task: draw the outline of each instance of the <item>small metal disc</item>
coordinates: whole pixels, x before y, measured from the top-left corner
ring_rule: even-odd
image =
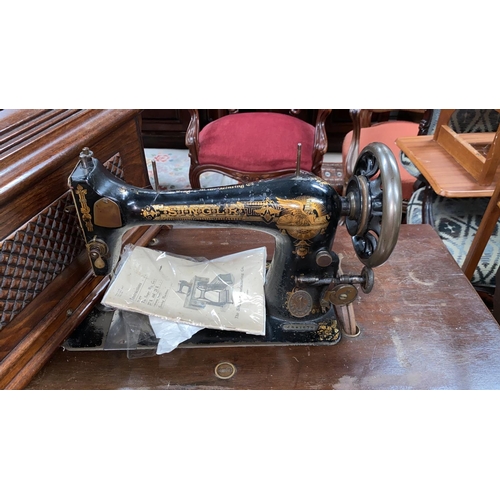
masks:
[[[357,290],[355,286],[350,284],[342,284],[334,287],[329,293],[328,298],[332,304],[337,305],[346,305],[354,301],[357,296]]]
[[[301,318],[306,316],[312,311],[313,301],[311,296],[306,290],[300,290],[293,293],[290,297],[288,301],[288,307],[289,311],[294,317]]]
[[[215,374],[218,378],[223,379],[229,379],[233,377],[236,372],[236,368],[232,363],[228,362],[220,362],[215,368]]]
[[[361,286],[362,291],[365,293],[370,293],[373,288],[374,284],[374,273],[372,269],[366,266],[364,266],[362,270],[362,274],[361,274],[364,279],[364,283]]]

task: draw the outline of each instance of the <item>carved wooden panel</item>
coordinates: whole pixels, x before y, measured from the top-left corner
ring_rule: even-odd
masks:
[[[57,200],[0,244],[0,330],[5,326],[28,304],[64,269],[70,264],[78,253],[82,251],[84,243],[79,230],[77,217],[73,205],[71,194],[69,192]]]
[[[114,175],[120,179],[124,180],[124,170],[122,166],[122,158],[119,152],[103,164],[113,175]]]
[[[64,270],[84,248],[84,242],[80,232],[77,215],[74,209],[71,193],[68,191],[37,215],[0,243],[0,331]],[[103,165],[114,175],[122,179],[124,175],[121,156],[117,153]]]
[[[19,388],[23,387],[97,302],[106,284],[106,280],[98,279],[92,274],[77,220],[71,208],[72,202],[68,188],[68,177],[74,168],[83,147],[89,147],[101,161],[109,159],[106,166],[114,175],[132,185],[142,187],[149,185],[143,147],[140,135],[139,110],[105,110],[0,110],[0,388]],[[126,234],[127,242],[134,243],[146,233],[143,227]]]

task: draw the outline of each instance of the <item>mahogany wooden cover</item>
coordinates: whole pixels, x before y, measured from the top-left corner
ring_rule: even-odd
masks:
[[[68,177],[76,165],[82,147],[88,146],[113,174],[134,185],[145,186],[149,184],[146,168],[139,123],[140,110],[61,110],[0,110],[0,388],[20,388],[25,386],[96,301],[95,294],[104,284],[92,275],[68,185]],[[139,229],[132,238],[137,238],[145,229]]]

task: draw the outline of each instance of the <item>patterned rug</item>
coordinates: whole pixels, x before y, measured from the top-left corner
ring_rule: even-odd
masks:
[[[435,221],[435,228],[449,251],[459,266],[462,266],[480,224],[490,198],[447,198],[436,195],[432,205],[433,214]],[[474,285],[496,286],[496,273],[500,259],[500,222],[499,220],[488,243],[471,280]],[[422,205],[425,188],[421,188],[413,194],[408,204],[407,219],[407,224],[422,224]]]
[[[156,163],[159,183],[161,190],[169,190],[190,189],[189,176],[189,168],[190,160],[188,156],[188,150],[174,149],[145,149],[145,154],[150,182],[154,188],[154,178],[152,164],[153,159]],[[203,174],[200,178],[201,187],[214,187],[228,185],[237,183],[237,181],[218,173],[208,172]]]

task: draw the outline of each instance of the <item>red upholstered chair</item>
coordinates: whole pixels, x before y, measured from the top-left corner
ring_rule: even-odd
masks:
[[[315,126],[297,117],[298,110],[291,110],[291,114],[263,111],[257,111],[237,113],[238,110],[229,110],[230,113],[209,123],[200,132],[198,110],[190,110],[191,118],[186,134],[186,145],[189,151],[190,161],[189,179],[192,188],[200,188],[200,175],[206,172],[218,172],[235,179],[241,183],[278,176],[295,171],[297,158],[297,144],[301,142],[301,169],[319,176],[323,157],[327,150],[327,138],[325,128],[325,121],[331,110],[318,110]]]
[[[414,190],[414,185],[417,178],[412,175],[405,169],[401,163],[401,151],[395,142],[397,138],[418,135],[419,131],[419,124],[415,122],[400,120],[387,121],[371,125],[371,119],[372,113],[379,112],[385,112],[391,110],[351,110],[351,116],[353,120],[353,130],[347,134],[343,142],[342,151],[342,156],[344,167],[344,179],[349,179],[352,173],[352,169],[359,154],[365,146],[373,142],[380,142],[388,146],[394,154],[398,164],[402,182],[403,202],[406,205]],[[423,114],[425,110],[410,110],[419,114]]]

